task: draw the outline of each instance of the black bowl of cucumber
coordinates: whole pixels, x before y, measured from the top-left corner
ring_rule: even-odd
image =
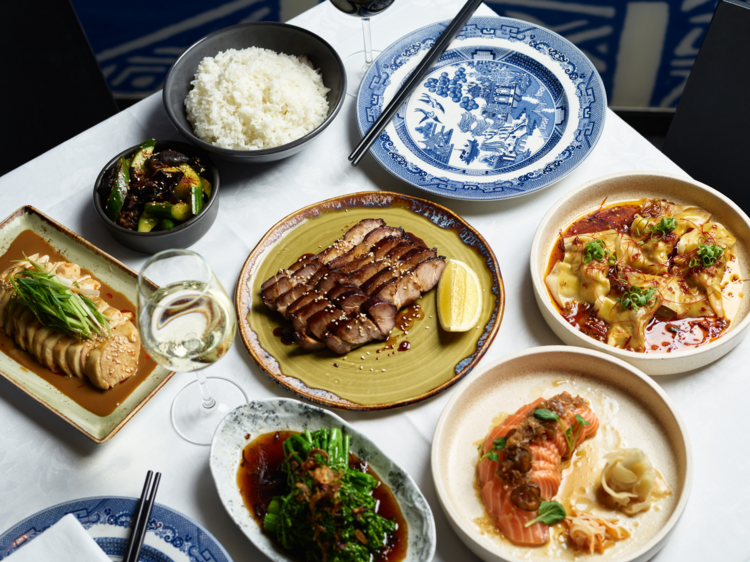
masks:
[[[200,239],[212,226],[218,213],[219,172],[206,151],[192,145],[178,141],[150,139],[125,150],[110,160],[97,177],[93,195],[95,209],[114,238],[124,246],[142,253],[151,254],[167,249],[189,247]]]

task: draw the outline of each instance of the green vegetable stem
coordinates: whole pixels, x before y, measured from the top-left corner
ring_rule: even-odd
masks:
[[[349,467],[350,438],[337,427],[292,435],[282,443],[286,459],[281,468],[287,476],[288,495],[275,497],[270,503],[263,524],[264,530],[275,535],[282,547],[299,555],[300,559],[312,562],[369,562],[397,528],[396,521],[386,519],[376,513],[377,504],[371,493],[378,485],[378,481],[371,475]]]

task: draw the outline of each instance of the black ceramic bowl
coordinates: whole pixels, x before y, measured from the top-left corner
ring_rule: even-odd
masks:
[[[109,194],[106,189],[100,189],[106,172],[114,167],[120,156],[130,157],[135,153],[139,145],[131,147],[114,156],[105,166],[99,174],[95,183],[93,194],[94,206],[99,216],[114,238],[123,245],[133,250],[148,254],[153,254],[163,250],[177,248],[187,248],[196,242],[206,234],[214,222],[218,213],[220,181],[218,170],[205,151],[183,142],[167,140],[168,141],[156,141],[155,152],[167,149],[172,149],[189,157],[202,156],[206,161],[207,168],[206,177],[212,184],[212,193],[202,211],[196,216],[170,230],[146,232],[140,232],[129,230],[113,222],[105,211],[106,200]]]
[[[343,62],[331,45],[318,36],[304,29],[281,23],[264,23],[240,24],[219,30],[198,41],[186,50],[174,64],[167,75],[163,90],[163,103],[169,119],[182,135],[193,144],[210,152],[218,158],[243,163],[263,163],[286,158],[302,150],[332,122],[341,108],[346,96],[346,75]],[[184,101],[192,87],[191,83],[203,58],[215,55],[230,48],[239,50],[251,47],[265,48],[280,53],[298,56],[306,55],[315,68],[320,70],[325,86],[330,89],[327,95],[329,106],[329,115],[318,127],[300,139],[275,148],[256,150],[236,150],[217,147],[198,138],[187,118]]]

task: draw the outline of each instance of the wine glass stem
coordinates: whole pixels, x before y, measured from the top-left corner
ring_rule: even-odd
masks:
[[[365,64],[366,68],[370,66],[373,62],[370,18],[366,17],[362,19],[362,24],[364,40]]]
[[[196,374],[202,398],[201,406],[204,410],[208,410],[214,408],[216,404],[216,402],[209,392],[209,390],[205,384],[206,381],[206,377],[203,371],[196,371]]]

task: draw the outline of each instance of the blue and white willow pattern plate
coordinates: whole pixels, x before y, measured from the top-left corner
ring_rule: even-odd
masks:
[[[585,55],[567,40],[552,32],[526,22],[504,17],[481,17],[471,19],[436,64],[433,70],[407,101],[371,148],[372,155],[393,175],[425,191],[446,197],[468,200],[498,200],[527,194],[549,186],[571,172],[591,153],[601,134],[606,113],[606,94],[599,75]],[[357,97],[357,121],[362,135],[368,130],[445,28],[449,22],[440,22],[417,30],[396,41],[380,55],[365,75]]]
[[[0,560],[4,559],[69,513],[74,514],[82,525],[107,555],[114,561],[121,561],[130,535],[131,516],[136,509],[137,499],[125,497],[93,497],[62,503],[41,511],[22,521],[0,535]],[[159,504],[155,504],[151,516],[142,551],[139,558],[140,562],[232,562],[230,556],[212,535],[200,525],[178,512]]]
[[[429,505],[414,481],[405,471],[385,455],[374,443],[337,415],[322,408],[291,399],[271,399],[251,402],[235,409],[224,418],[215,432],[210,453],[210,468],[220,498],[229,515],[258,549],[275,562],[290,562],[289,555],[274,544],[268,536],[264,534],[245,505],[237,483],[237,475],[244,447],[262,434],[278,431],[302,431],[336,427],[351,438],[351,450],[371,467],[394,494],[407,524],[408,546],[403,562],[428,562],[432,560],[436,547],[436,528],[432,512]]]

